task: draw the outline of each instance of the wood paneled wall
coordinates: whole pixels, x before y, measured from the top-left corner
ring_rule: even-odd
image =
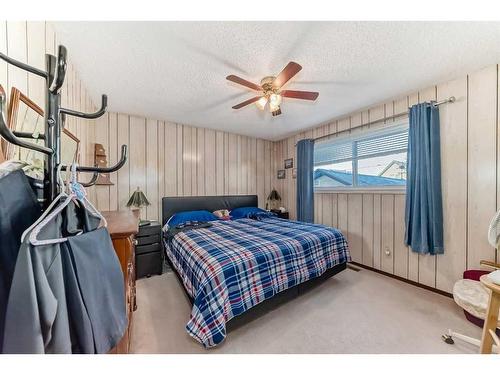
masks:
[[[109,113],[97,121],[95,129],[95,141],[104,145],[110,165],[115,163],[119,155],[121,144],[129,145],[129,158],[125,166],[116,173],[111,174],[112,186],[95,186],[97,207],[101,210],[125,209],[127,201],[134,190],[138,187],[145,193],[151,205],[143,210],[143,218],[161,220],[161,198],[165,196],[192,196],[238,194],[258,194],[260,206],[265,206],[265,200],[271,189],[272,175],[272,142],[224,132],[155,120],[124,114]]]
[[[110,165],[116,162],[121,144],[129,144],[130,157],[125,167],[111,176],[114,185],[91,188],[88,193],[101,209],[122,209],[135,187],[142,188],[152,203],[142,215],[150,219],[159,219],[161,197],[167,195],[258,194],[262,206],[271,188],[276,187],[283,198],[283,203],[295,218],[296,185],[289,168],[285,180],[276,180],[277,169],[283,169],[283,160],[292,156],[296,162],[295,143],[300,139],[347,131],[352,132],[365,130],[363,124],[403,111],[414,103],[456,96],[457,103],[440,106],[443,198],[445,239],[445,254],[437,256],[419,255],[404,247],[404,193],[315,193],[315,221],[337,227],[347,235],[354,261],[430,286],[449,292],[465,268],[477,268],[480,259],[493,259],[496,253],[487,241],[488,223],[498,207],[498,195],[500,191],[498,66],[494,65],[453,81],[437,85],[340,118],[277,142],[273,142],[217,131],[120,114],[111,113],[95,121],[68,118],[67,126],[81,141],[80,164],[92,164],[94,142],[105,145]],[[48,22],[0,22],[0,50],[12,57],[43,69],[45,52],[54,54],[59,40]],[[17,87],[44,108],[44,80],[0,61],[0,82],[9,94],[11,87]],[[62,95],[62,105],[82,111],[94,111],[95,107],[76,71],[70,62]]]
[[[102,143],[106,149],[110,165],[116,163],[122,143],[129,145],[129,160],[120,172],[111,174],[112,186],[96,186],[88,189],[88,194],[101,210],[124,209],[130,195],[139,186],[146,194],[152,205],[146,209],[143,216],[152,219],[160,219],[162,196],[195,195],[258,194],[260,205],[265,206],[265,199],[270,192],[272,179],[272,142],[218,131],[159,121],[122,114],[110,113],[97,120],[86,120],[68,117],[66,127],[81,140],[80,165],[92,165],[94,161],[94,143]],[[55,54],[59,42],[51,24],[44,22],[0,22],[0,50],[14,58],[45,70],[45,53]],[[11,87],[17,87],[44,109],[45,83],[43,79],[0,61],[0,83],[9,95]],[[61,97],[62,106],[91,113],[96,110],[74,66],[69,62]],[[81,174],[81,180],[87,180],[92,176]],[[69,59],[72,53],[68,50]]]
[[[45,54],[47,53],[55,55],[58,43],[58,39],[51,24],[41,21],[19,21],[11,22],[0,21],[0,51],[20,61],[27,63],[45,71]],[[29,97],[43,109],[45,106],[45,79],[28,73],[16,67],[9,65],[0,59],[0,83],[4,88],[9,96],[12,87],[16,87]],[[94,112],[95,108],[86,90],[73,65],[69,62],[65,81],[61,94],[62,106],[82,111]],[[94,127],[95,121],[86,121],[74,118],[68,116],[66,127],[81,140],[80,164],[93,164],[93,151]],[[89,189],[90,198],[95,198],[94,189]],[[86,181],[90,176],[82,176]],[[67,52],[71,57],[71,51]]]
[[[295,144],[298,140],[346,131],[351,132],[364,131],[367,127],[362,124],[405,111],[412,104],[435,99],[439,100],[454,96],[458,99],[455,103],[440,106],[442,179],[444,219],[444,254],[436,256],[416,254],[404,246],[404,221],[405,193],[315,193],[315,221],[338,228],[347,236],[354,261],[444,291],[451,292],[454,282],[462,277],[464,269],[478,268],[480,259],[494,259],[496,251],[488,244],[487,233],[489,222],[498,208],[498,195],[500,191],[499,124],[498,66],[494,65],[455,80],[431,87],[340,118],[275,143],[273,148],[275,157],[274,172],[283,168],[283,160],[290,157],[296,162]],[[274,183],[283,197],[283,203],[291,212],[293,218],[296,213],[296,180],[292,179],[291,170],[287,170],[286,180],[274,179]]]

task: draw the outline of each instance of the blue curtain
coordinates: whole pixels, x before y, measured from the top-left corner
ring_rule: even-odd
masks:
[[[427,103],[411,106],[409,114],[409,130],[406,197],[405,223],[406,227],[405,242],[414,251],[420,253],[439,254],[443,253],[443,226],[440,153],[440,134],[439,109]]]
[[[298,142],[297,147],[297,219],[300,221],[312,223],[314,220],[314,209],[313,164],[314,144],[314,140],[310,139],[305,139]]]

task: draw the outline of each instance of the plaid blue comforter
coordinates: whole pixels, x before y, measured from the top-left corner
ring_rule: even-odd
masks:
[[[347,243],[340,231],[330,227],[274,218],[266,218],[261,220],[243,219],[231,221],[216,221],[210,228],[196,229],[178,233],[166,241],[166,252],[179,274],[188,293],[194,300],[191,316],[186,328],[189,334],[206,347],[212,347],[222,342],[226,335],[226,322],[254,306],[284,290],[323,274],[327,269],[350,260]]]

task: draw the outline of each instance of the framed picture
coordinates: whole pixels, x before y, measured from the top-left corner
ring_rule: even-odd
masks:
[[[44,133],[44,110],[40,107],[18,89],[14,87],[12,87],[8,115],[9,122],[8,127],[14,131],[30,133],[33,138],[28,141],[44,146],[44,140],[37,136]],[[44,159],[43,155],[35,151],[15,146],[2,140],[2,148],[5,159],[17,160],[22,162],[26,165],[22,168],[28,176],[39,180],[43,179],[44,167]],[[77,160],[79,152],[79,139],[68,130],[64,128],[61,134],[61,162],[68,165]]]
[[[37,134],[43,134],[44,126],[43,109],[40,107],[18,89],[12,86],[8,112],[8,126],[12,131],[24,132],[33,134],[33,138],[28,141],[40,145],[44,145],[43,139],[39,138]],[[39,171],[43,179],[43,155],[32,150],[19,147],[2,140],[2,147],[6,161],[11,159],[21,161]]]
[[[61,137],[61,162],[67,165],[69,165],[74,162],[78,162],[79,148],[80,140],[73,134],[68,130],[64,127]]]
[[[284,168],[287,169],[293,168],[293,158],[288,158],[290,159],[285,159],[284,162]]]
[[[277,178],[280,179],[285,179],[286,175],[286,171],[284,170],[278,170]]]
[[[292,171],[292,178],[295,179],[297,178],[297,168],[293,168]]]

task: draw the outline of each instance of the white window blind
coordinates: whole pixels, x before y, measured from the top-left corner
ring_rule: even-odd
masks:
[[[314,162],[316,165],[337,163],[340,162],[351,160],[353,155],[352,151],[352,142],[348,141],[343,143],[328,143],[315,146],[314,158]]]
[[[392,134],[384,135],[369,139],[356,141],[357,155],[358,158],[371,157],[379,154],[390,153],[396,153],[405,151],[407,149],[408,141],[408,129],[406,129]]]
[[[378,130],[372,130],[368,129],[355,135],[349,135],[324,141],[315,145],[314,156],[315,173],[314,178],[316,187],[348,188],[378,186],[405,186],[406,174],[406,165],[408,141],[408,124],[404,123]]]

